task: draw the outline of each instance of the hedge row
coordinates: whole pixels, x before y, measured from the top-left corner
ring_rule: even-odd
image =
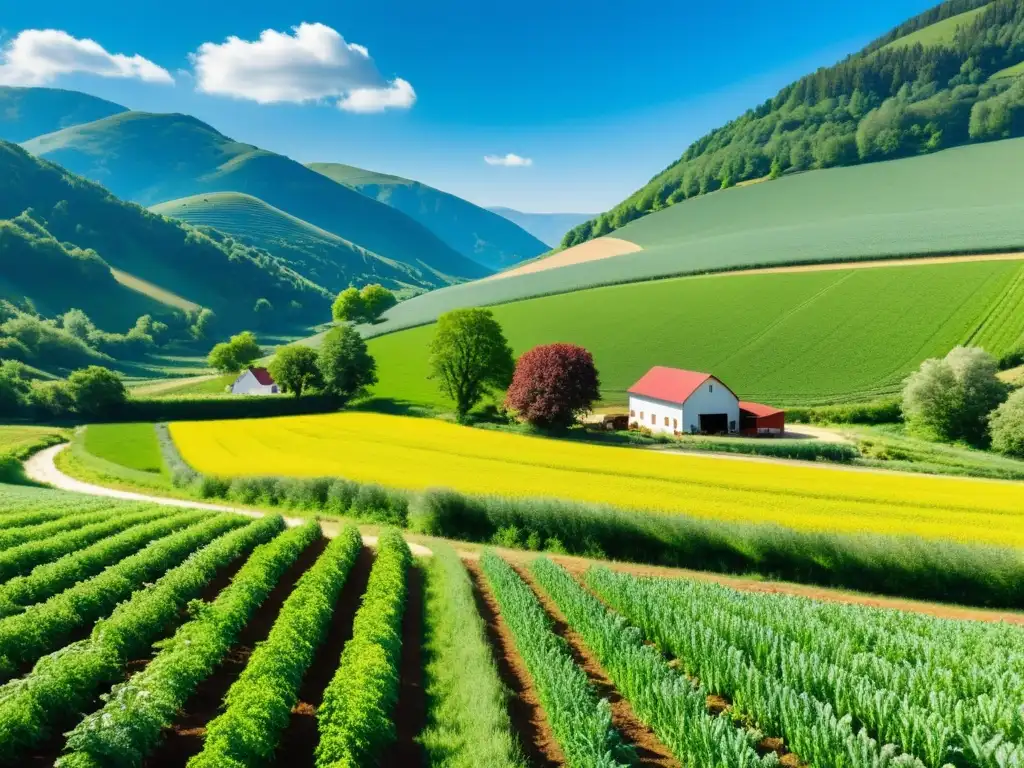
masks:
[[[897,423],[904,421],[900,399],[887,399],[873,402],[809,407],[792,407],[786,409],[786,418],[788,423],[832,424],[837,423],[870,424]]]

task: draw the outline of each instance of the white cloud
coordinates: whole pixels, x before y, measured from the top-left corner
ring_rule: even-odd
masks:
[[[398,78],[388,82],[381,76],[366,47],[346,41],[337,31],[323,24],[303,23],[293,28],[292,33],[264,30],[257,41],[248,41],[232,36],[222,43],[205,42],[192,57],[199,90],[206,93],[245,99],[264,104],[279,102],[299,103],[328,100],[345,110],[355,112],[379,112],[389,108],[410,108],[416,99],[415,91],[408,81]]]
[[[174,80],[168,71],[140,55],[111,54],[92,39],[78,39],[61,30],[47,29],[31,29],[22,31],[0,49],[0,84],[26,86],[43,85],[51,82],[63,74],[86,73],[105,77],[138,79],[148,82],[173,84]]]
[[[488,155],[484,157],[484,161],[489,165],[495,166],[516,167],[521,167],[532,166],[533,162],[531,158],[524,157],[511,153],[502,156],[494,155]]]

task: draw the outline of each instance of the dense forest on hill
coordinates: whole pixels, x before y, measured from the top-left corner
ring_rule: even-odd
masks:
[[[122,302],[124,291],[111,275],[111,266],[183,295],[213,310],[231,325],[251,323],[258,299],[267,299],[282,320],[305,321],[322,319],[331,299],[325,290],[285,267],[264,250],[246,246],[216,230],[200,231],[116,198],[104,188],[35,157],[14,144],[0,141],[0,220],[9,222],[3,229],[2,264],[6,295],[13,291],[58,310],[84,306],[85,299],[62,295],[70,289],[78,294],[92,290],[97,301]]]
[[[1024,135],[1024,78],[992,77],[1006,68],[1024,61],[1024,0],[950,0],[901,25],[837,65],[821,69],[782,89],[776,96],[693,143],[680,158],[621,204],[568,232],[561,243],[565,248],[606,234],[635,219],[678,202],[745,181],[812,169],[871,162],[937,151],[952,146]],[[951,40],[933,46],[888,44],[932,24],[985,6],[957,29]]]

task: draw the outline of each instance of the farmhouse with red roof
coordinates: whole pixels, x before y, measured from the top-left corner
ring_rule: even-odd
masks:
[[[249,367],[246,371],[242,372],[231,386],[232,394],[253,395],[267,395],[279,393],[279,388],[268,370],[262,367]]]
[[[629,422],[631,427],[645,427],[653,432],[669,434],[696,433],[716,434],[729,433],[760,434],[781,434],[784,430],[784,412],[769,406],[741,401],[726,384],[712,374],[659,366],[655,366],[629,389]]]

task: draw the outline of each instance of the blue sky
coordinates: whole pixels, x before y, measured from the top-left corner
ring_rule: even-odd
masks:
[[[454,0],[343,3],[336,0],[245,1],[177,0],[173,3],[53,0],[7,4],[0,21],[7,58],[7,82],[31,82],[82,90],[138,110],[191,113],[229,136],[306,161],[337,161],[414,178],[484,205],[503,205],[527,211],[600,211],[612,206],[677,158],[692,140],[775,93],[783,85],[817,67],[830,64],[933,3],[926,0],[868,0],[858,3],[823,3],[819,0],[703,2],[643,4],[557,0],[500,3]],[[294,102],[335,88],[333,72],[311,72],[299,63],[288,71],[289,82],[275,69],[261,73],[252,69],[269,47],[222,46],[230,35],[254,43],[265,29],[280,33],[276,55],[287,57],[298,24],[317,24],[317,42],[335,40],[346,59],[346,87],[361,89],[371,105],[392,104],[382,111],[371,111],[350,91]],[[38,58],[53,48],[24,46],[26,64],[13,65],[9,49],[26,30],[58,29],[78,41],[91,38],[110,54],[139,55],[149,62],[101,64],[129,69],[132,76],[106,77],[81,71],[55,74]],[[483,158],[511,154],[530,159],[531,165],[490,165]],[[212,43],[203,76],[189,55]],[[4,55],[0,55],[0,80],[4,79]]]

